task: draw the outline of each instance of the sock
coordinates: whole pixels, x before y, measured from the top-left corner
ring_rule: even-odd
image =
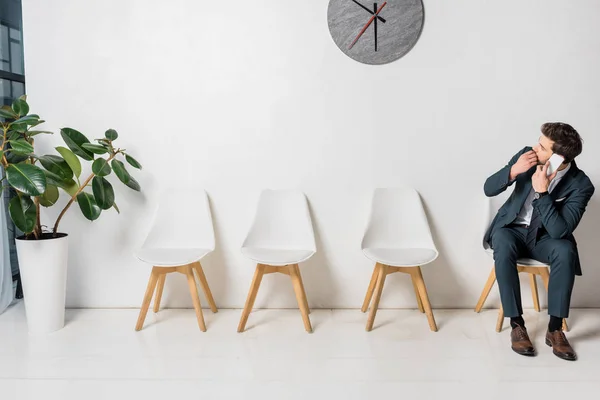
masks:
[[[517,316],[519,317],[511,317],[510,320],[510,324],[513,329],[517,327],[518,326],[525,327],[524,318],[523,320],[522,316]]]
[[[562,325],[563,319],[558,317],[552,316],[550,316],[550,320],[549,322],[548,329],[551,333],[552,332],[562,329]]]

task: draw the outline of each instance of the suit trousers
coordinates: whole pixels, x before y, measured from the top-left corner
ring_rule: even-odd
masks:
[[[520,284],[517,268],[517,258],[531,258],[550,265],[550,275],[548,293],[548,311],[549,315],[562,318],[568,318],[572,291],[575,278],[575,264],[578,259],[576,245],[568,239],[554,239],[545,233],[537,242],[528,247],[526,241],[528,230],[525,226],[514,224],[494,230],[491,241],[494,252],[495,270],[505,317],[517,317],[522,315]]]

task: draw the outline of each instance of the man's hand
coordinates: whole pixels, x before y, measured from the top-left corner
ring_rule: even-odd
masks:
[[[550,164],[549,160],[544,166],[539,166],[536,171],[532,177],[532,185],[535,192],[540,193],[547,192],[549,187],[550,182],[553,180],[557,173],[557,171],[547,177],[547,170]]]
[[[512,181],[518,177],[521,174],[528,171],[530,169],[535,165],[537,165],[538,160],[537,155],[534,150],[530,150],[520,156],[517,162],[511,167],[510,176],[510,180]]]

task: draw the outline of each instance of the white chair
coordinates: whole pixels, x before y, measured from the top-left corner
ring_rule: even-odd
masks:
[[[536,276],[540,276],[547,290],[549,281],[549,265],[537,260],[529,258],[519,258],[517,261],[517,271],[529,274],[533,303],[535,310],[540,312],[539,297]],[[484,217],[484,229],[482,234],[485,234],[493,219],[500,208],[510,196],[513,191],[509,189],[501,194],[492,198],[486,198]],[[492,267],[490,274],[476,306],[475,310],[478,314],[483,307],[486,300],[496,280],[495,267]],[[500,304],[496,328],[496,332],[501,332],[504,320],[504,314],[502,306]],[[493,249],[490,248],[489,244],[484,241],[483,244],[484,251],[493,259]],[[563,329],[568,332],[568,327],[565,319],[563,319]]]
[[[371,309],[366,327],[367,332],[372,329],[387,274],[398,272],[408,273],[411,277],[417,300],[419,310],[427,314],[431,331],[438,331],[428,297],[420,266],[430,263],[438,257],[438,252],[432,238],[429,225],[418,192],[411,188],[403,188],[385,189],[381,188],[375,190],[373,196],[370,217],[362,242],[362,249],[365,256],[376,263],[361,311],[366,312],[371,302]]]
[[[212,311],[216,313],[217,308],[199,260],[215,249],[215,242],[212,218],[207,195],[204,190],[197,189],[198,195],[194,198],[178,193],[175,189],[162,191],[159,204],[154,216],[154,223],[142,247],[135,252],[138,259],[153,266],[151,274],[136,327],[136,332],[142,329],[155,288],[157,289],[156,297],[154,303],[154,313],[158,312],[167,273],[178,272],[186,275],[199,326],[202,331],[206,331],[205,323],[193,271],[195,270]]]
[[[238,332],[243,332],[256,298],[263,275],[276,272],[285,274],[291,277],[296,297],[302,316],[306,332],[312,332],[309,316],[309,308],[298,264],[309,259],[316,251],[315,239],[310,215],[306,198],[302,192],[291,190],[264,190],[260,196],[254,220],[241,250],[244,255],[257,263],[255,272],[238,328]]]

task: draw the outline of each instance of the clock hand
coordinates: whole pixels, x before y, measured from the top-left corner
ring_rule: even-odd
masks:
[[[360,3],[356,0],[350,0],[352,1],[368,12],[372,15],[374,15],[375,12],[374,12],[370,10],[362,4]],[[385,19],[379,16],[376,18],[378,19],[382,22],[385,23],[386,21]]]
[[[378,41],[377,32],[377,28],[378,22],[377,17],[374,21],[374,45],[376,53],[377,51],[377,39]],[[374,12],[377,12],[377,3],[375,3],[373,4]]]
[[[353,41],[347,49],[351,49],[370,25],[373,21],[378,15],[388,2],[384,2],[379,8],[375,14],[371,17],[361,30],[357,36]]]

